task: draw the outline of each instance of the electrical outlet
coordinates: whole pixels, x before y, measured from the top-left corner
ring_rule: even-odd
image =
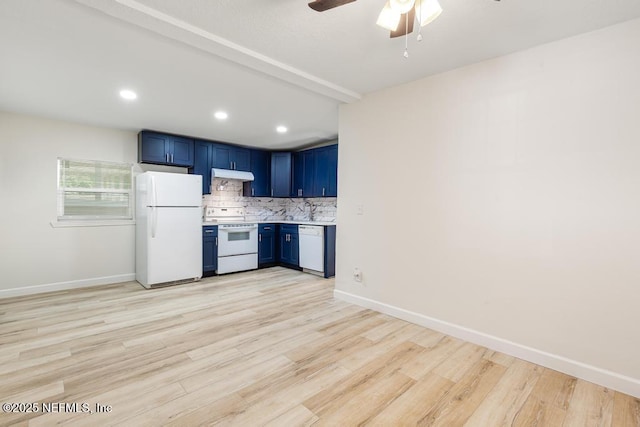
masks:
[[[358,268],[354,268],[353,275],[354,280],[358,282],[362,282],[362,273]]]

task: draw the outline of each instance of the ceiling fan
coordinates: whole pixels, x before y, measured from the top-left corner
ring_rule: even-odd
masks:
[[[389,30],[391,38],[405,36],[413,31],[414,23],[416,18],[421,28],[436,19],[442,11],[442,9],[437,0],[387,0],[377,20],[377,25]],[[314,0],[307,5],[316,11],[321,12],[356,1],[357,0]],[[421,34],[417,37],[421,40]]]

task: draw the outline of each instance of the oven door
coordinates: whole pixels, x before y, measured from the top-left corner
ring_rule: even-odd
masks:
[[[237,228],[237,226],[227,228],[223,226],[219,227],[218,234],[218,238],[219,242],[218,247],[218,257],[245,254],[257,253],[258,249],[258,238],[257,225],[253,224]]]

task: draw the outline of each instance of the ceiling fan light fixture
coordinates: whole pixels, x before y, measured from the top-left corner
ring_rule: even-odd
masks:
[[[409,12],[414,6],[416,0],[389,0],[390,7],[397,13],[402,14]]]
[[[435,20],[442,13],[442,9],[438,1],[439,0],[416,0],[416,4],[415,8],[416,12],[416,18],[421,26],[425,26]]]
[[[376,23],[380,26],[390,31],[396,31],[400,21],[401,14],[394,11],[391,7],[388,0],[381,12]]]

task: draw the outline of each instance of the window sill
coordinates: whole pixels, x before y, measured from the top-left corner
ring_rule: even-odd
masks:
[[[115,226],[126,226],[135,225],[135,220],[73,220],[61,221],[55,220],[50,222],[51,227],[56,228],[81,227],[92,227]]]

